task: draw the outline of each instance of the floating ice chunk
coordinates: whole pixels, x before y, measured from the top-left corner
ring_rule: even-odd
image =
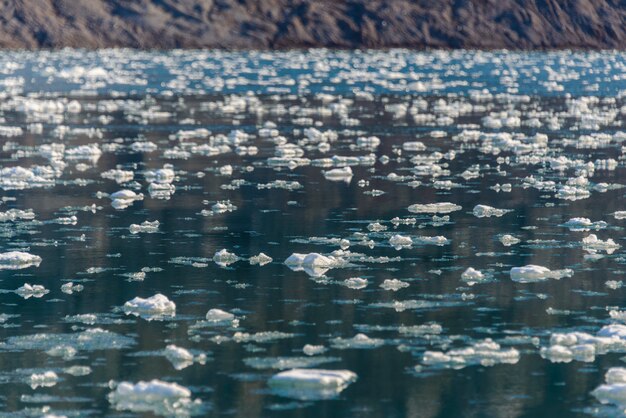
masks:
[[[367,229],[372,232],[379,232],[384,231],[388,229],[388,227],[381,224],[377,222],[373,223],[368,224]]]
[[[327,180],[336,181],[344,181],[349,183],[353,176],[353,172],[351,167],[345,167],[341,168],[337,168],[329,170],[324,172],[324,176]]]
[[[121,190],[110,195],[110,199],[112,200],[112,206],[117,210],[124,209],[128,207],[133,204],[137,200],[143,200],[143,194],[137,194],[133,191],[124,189],[126,190]]]
[[[101,157],[102,152],[98,144],[90,144],[88,145],[83,145],[65,150],[65,157],[68,159],[74,159],[79,160],[83,159],[87,160],[96,161]]]
[[[460,206],[452,203],[446,202],[441,203],[421,204],[414,204],[408,207],[409,212],[416,213],[429,213],[433,214],[440,213],[449,213],[461,210],[463,208]]]
[[[74,347],[67,345],[58,345],[60,346],[53,347],[46,351],[46,354],[56,357],[61,357],[65,360],[69,360],[75,357],[78,351]]]
[[[75,292],[79,292],[83,290],[84,286],[80,284],[76,284],[76,285],[72,282],[66,282],[68,283],[64,283],[61,287],[61,291],[64,293],[68,294],[72,294]]]
[[[600,337],[616,337],[622,340],[626,339],[626,325],[618,324],[612,324],[603,327],[598,331],[597,335]]]
[[[590,393],[603,404],[612,404],[617,406],[621,411],[615,411],[615,416],[619,416],[623,415],[623,411],[626,406],[626,368],[615,367],[609,369],[605,375],[605,384],[601,385]]]
[[[302,349],[303,353],[309,356],[319,355],[325,353],[328,349],[322,345],[313,345],[307,344]]]
[[[187,416],[197,414],[201,406],[201,400],[191,400],[191,391],[188,389],[175,383],[168,383],[156,379],[149,382],[141,381],[135,384],[128,382],[122,382],[118,384],[114,391],[108,395],[108,400],[116,410],[122,411],[125,410],[133,412],[150,412],[157,415],[170,416]]]
[[[231,313],[221,310],[222,309],[213,308],[208,311],[206,315],[206,319],[208,322],[221,323],[227,323],[232,324],[235,319],[235,315]]]
[[[351,278],[344,280],[343,285],[349,288],[354,289],[362,289],[366,287],[367,287],[368,283],[367,279],[360,278],[358,277],[354,277],[356,278]]]
[[[563,277],[571,277],[573,273],[572,269],[555,270],[553,271],[544,266],[532,265],[528,265],[521,267],[513,267],[510,271],[510,276],[513,281],[523,283],[527,283],[543,281],[549,279],[559,279]]]
[[[399,235],[400,234],[396,234],[389,239],[389,244],[397,250],[404,248],[407,248],[412,246],[413,242],[411,238],[411,237]]]
[[[604,251],[608,254],[612,254],[616,250],[620,248],[620,245],[616,243],[611,239],[607,239],[605,242],[597,238],[596,234],[590,234],[590,235],[582,239],[582,243],[583,249],[590,253],[594,253]]]
[[[218,251],[214,254],[213,261],[220,266],[225,267],[236,262],[240,260],[240,257],[239,257],[233,253],[229,252],[225,249],[221,249],[223,250]]]
[[[487,278],[485,274],[482,273],[482,272],[471,267],[469,267],[463,272],[461,276],[461,280],[468,283],[470,286],[476,283],[483,281]]]
[[[263,253],[259,253],[258,255],[250,257],[249,262],[252,265],[258,265],[263,266],[267,264],[272,262],[274,260],[270,257]]]
[[[219,174],[223,176],[229,176],[233,174],[233,167],[230,165],[226,165],[219,168]]]
[[[562,225],[568,228],[572,231],[587,231],[591,229],[595,229],[597,230],[606,228],[609,225],[603,221],[593,222],[587,218],[578,217],[576,218],[572,218]]]
[[[479,218],[496,216],[494,217],[500,217],[507,213],[512,212],[512,210],[508,209],[499,209],[484,205],[476,205],[473,210],[473,215]]]
[[[615,211],[613,215],[615,219],[626,219],[626,211]]]
[[[42,261],[41,257],[26,252],[16,251],[9,251],[11,252],[0,253],[0,270],[15,270],[27,268],[33,266],[38,267]]]
[[[416,141],[409,141],[411,142],[406,142],[402,144],[402,147],[404,151],[414,151],[412,152],[422,151],[426,150],[426,146],[422,142]]]
[[[433,245],[442,246],[450,243],[450,240],[443,236],[436,236],[428,237],[424,236],[420,236],[415,238],[416,243],[421,244]]]
[[[142,152],[147,153],[152,152],[158,149],[158,146],[152,142],[148,141],[135,141],[137,142],[133,142],[130,146],[130,149],[135,152]]]
[[[157,319],[164,317],[172,317],[175,315],[176,307],[175,303],[170,300],[164,295],[160,293],[148,298],[136,297],[124,304],[123,309],[127,315],[131,314],[136,316],[140,316],[148,320]]]
[[[34,166],[29,169],[17,166],[18,167],[7,167],[0,169],[0,188],[7,190],[20,190],[34,188],[52,187],[55,183],[55,178],[59,175],[51,166]]]
[[[134,177],[134,172],[132,171],[117,169],[112,169],[101,173],[101,177],[104,178],[116,181],[118,184],[132,181]]]
[[[593,344],[580,344],[567,346],[557,344],[547,347],[542,347],[540,351],[540,356],[554,363],[568,363],[574,360],[586,362],[591,362],[595,361],[596,349]]]
[[[220,201],[215,203],[211,208],[212,213],[217,214],[228,212],[232,212],[236,210],[237,208],[236,206],[232,204],[229,200],[225,201]]]
[[[485,339],[465,348],[457,349],[453,349],[446,352],[426,351],[423,356],[422,360],[424,364],[441,367],[459,369],[473,365],[491,366],[502,363],[509,364],[514,364],[518,362],[520,357],[519,351],[514,348],[506,349],[502,349],[500,345],[490,339]]]
[[[399,290],[403,288],[409,287],[409,283],[407,283],[397,279],[385,279],[383,283],[379,286],[382,288],[386,290],[394,291],[394,292]]]
[[[40,374],[35,373],[28,377],[28,382],[32,389],[36,389],[39,387],[51,387],[56,385],[59,380],[58,376],[55,372],[51,371],[47,371]]]
[[[173,182],[175,178],[175,172],[171,168],[167,168],[168,166],[152,171],[148,171],[144,173],[146,180],[151,183],[162,184],[168,184]]]
[[[327,256],[317,253],[302,254],[298,253],[294,253],[285,260],[285,264],[294,271],[304,270],[308,274],[314,277],[322,276],[325,272],[332,268],[339,267],[344,263],[339,259],[333,256]]]
[[[520,242],[520,239],[512,235],[507,234],[500,236],[500,241],[503,245],[508,247],[509,246],[517,244]]]
[[[333,348],[342,349],[371,349],[379,347],[383,345],[384,341],[383,339],[371,338],[364,334],[360,333],[351,338],[342,338],[340,337],[332,339],[330,342]]]
[[[32,297],[36,298],[40,298],[49,293],[48,289],[41,285],[33,285],[26,283],[14,291],[14,292],[25,299],[28,299]]]
[[[296,253],[294,253],[288,257],[285,261],[284,264],[288,266],[295,267],[301,267],[306,256],[306,254]]]
[[[302,369],[294,369],[281,372],[274,376],[267,382],[273,393],[282,396],[302,400],[314,400],[331,399],[337,397],[344,389],[357,380],[357,375],[350,371],[344,370]]]
[[[153,221],[151,222],[146,220],[140,224],[131,224],[129,228],[130,234],[147,233],[154,233],[158,232],[158,229],[160,224],[158,220]]]
[[[0,212],[0,222],[4,222],[20,220],[31,220],[35,218],[35,214],[32,209],[24,210],[15,209],[11,209],[5,212]]]
[[[195,356],[187,349],[170,344],[163,351],[164,356],[172,363],[173,367],[177,370],[181,370],[192,365],[195,361],[201,364],[204,364],[206,360],[206,355],[202,354]]]

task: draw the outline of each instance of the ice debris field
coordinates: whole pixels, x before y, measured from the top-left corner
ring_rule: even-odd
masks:
[[[2,52],[0,62],[0,416],[430,417],[617,416],[626,411],[626,241],[626,164],[626,54],[614,53],[411,52],[407,51],[163,52],[62,50],[55,52]]]

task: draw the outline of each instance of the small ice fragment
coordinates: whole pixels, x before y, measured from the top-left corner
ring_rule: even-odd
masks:
[[[126,302],[123,307],[125,312],[127,315],[131,314],[137,316],[142,316],[149,320],[156,317],[167,316],[173,317],[175,315],[176,307],[175,303],[170,300],[164,295],[160,293],[148,298],[135,297],[135,298]]]
[[[478,282],[482,281],[486,279],[486,276],[482,272],[471,267],[469,267],[463,272],[461,276],[461,280],[468,283],[470,285],[472,285]]]
[[[26,283],[14,291],[14,292],[25,299],[28,299],[32,297],[36,298],[40,298],[49,293],[48,289],[41,285],[33,285]]]
[[[257,265],[263,266],[273,261],[273,259],[262,252],[258,254],[258,255],[250,257],[249,262],[252,265]]]
[[[213,308],[208,311],[206,315],[206,320],[210,322],[231,322],[235,319],[235,315],[231,313],[221,310],[222,309]]]
[[[146,233],[154,233],[158,232],[158,229],[160,224],[158,220],[153,221],[151,222],[146,220],[140,224],[130,224],[129,230],[131,234],[137,234],[141,232]]]
[[[64,283],[61,287],[61,291],[64,293],[69,294],[73,294],[74,292],[78,292],[82,291],[84,287],[80,284],[74,285],[74,283],[72,282],[66,282],[68,283]]]
[[[448,202],[441,202],[443,203],[419,204],[414,204],[408,207],[409,212],[416,213],[428,213],[432,214],[441,213],[449,213],[463,209],[458,205]]]
[[[14,270],[27,268],[31,266],[38,267],[42,260],[41,257],[26,252],[16,251],[9,251],[11,252],[0,253],[0,270]]]
[[[218,251],[214,254],[213,261],[220,266],[225,267],[236,262],[240,260],[240,257],[239,257],[233,253],[229,252],[225,249],[221,249],[223,250]]]
[[[513,267],[510,271],[510,276],[513,281],[524,283],[529,283],[541,281],[551,278],[557,280],[563,277],[570,277],[573,273],[572,269],[555,270],[553,271],[544,266],[532,265],[528,265],[521,267]]]
[[[32,389],[35,389],[39,387],[51,387],[56,385],[59,379],[57,374],[52,371],[47,371],[41,374],[33,373],[29,378],[29,383]]]
[[[343,338],[339,337],[331,340],[331,344],[333,348],[342,349],[371,349],[379,347],[384,344],[384,340],[376,338],[371,338],[366,335],[362,333],[360,333],[351,338]]]
[[[127,410],[133,412],[151,412],[157,415],[174,416],[188,416],[193,414],[201,405],[201,400],[191,400],[191,391],[188,389],[175,383],[169,383],[154,379],[149,382],[141,381],[135,384],[128,382],[122,382],[118,384],[114,391],[108,395],[108,399],[115,409],[119,411]]]
[[[357,375],[350,371],[344,370],[302,369],[291,369],[291,370],[280,372],[269,379],[268,384],[273,393],[282,396],[302,400],[314,400],[331,399],[337,397],[344,389],[357,380]]]
[[[409,283],[407,283],[397,279],[385,279],[383,283],[379,286],[382,288],[386,290],[394,291],[394,292],[399,290],[403,288],[409,287]]]
[[[494,217],[500,217],[507,213],[512,212],[512,210],[508,209],[499,209],[492,207],[484,205],[476,205],[473,210],[473,215],[479,218],[496,216]]]
[[[327,180],[336,181],[344,181],[349,183],[353,176],[352,168],[348,167],[344,167],[342,168],[338,168],[329,170],[324,172],[324,176]]]
[[[509,246],[517,244],[520,242],[520,239],[508,234],[507,234],[500,236],[500,241],[503,245],[508,247]]]
[[[306,344],[303,348],[302,350],[305,355],[312,356],[322,354],[328,350],[327,348],[322,345],[314,345]]]
[[[399,235],[400,234],[396,234],[389,239],[389,244],[397,250],[402,249],[400,248],[408,247],[412,246],[413,242],[411,238],[411,237]]]
[[[343,284],[347,287],[353,289],[361,289],[367,287],[368,283],[369,282],[365,279],[356,277],[355,278],[351,278],[344,280]]]

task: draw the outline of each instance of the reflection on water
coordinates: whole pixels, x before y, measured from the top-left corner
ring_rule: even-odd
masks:
[[[24,415],[185,414],[246,417],[289,416],[338,417],[574,416],[619,411],[603,408],[591,394],[610,367],[619,367],[626,345],[618,335],[603,347],[596,340],[584,355],[544,355],[556,333],[584,332],[595,338],[606,324],[619,324],[624,295],[622,235],[623,183],[622,148],[623,96],[594,99],[569,98],[550,82],[568,85],[579,95],[619,90],[623,55],[497,54],[501,67],[486,64],[484,53],[389,53],[297,52],[263,56],[219,53],[219,69],[212,55],[141,54],[133,62],[121,51],[95,61],[77,50],[42,54],[18,53],[34,67],[17,67],[7,73],[3,119],[3,143],[0,160],[2,252],[19,251],[41,257],[41,264],[0,270],[0,378],[2,411]],[[263,68],[262,61],[274,64],[277,74],[241,75],[222,95],[210,79],[225,68]],[[304,372],[307,383],[269,380],[280,371],[303,368],[351,371],[327,376],[329,386],[320,387],[319,376]],[[123,99],[91,94],[123,80]],[[88,74],[75,69],[95,62],[111,71]],[[511,268],[538,265],[533,274],[517,279]],[[26,96],[39,82],[49,94]],[[445,68],[464,68],[465,74],[450,74]],[[596,72],[590,71],[589,62],[605,64]],[[253,83],[260,94],[245,93]],[[313,73],[302,70],[320,61]],[[453,206],[419,206],[440,202]]]

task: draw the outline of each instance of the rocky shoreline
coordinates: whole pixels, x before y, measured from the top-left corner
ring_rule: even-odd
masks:
[[[529,49],[626,49],[626,2],[619,0],[352,0],[337,1],[315,0],[14,0],[0,3],[0,47],[33,49],[70,47],[95,48],[117,47],[166,49],[173,48],[276,49],[318,47],[337,48],[408,48]]]

